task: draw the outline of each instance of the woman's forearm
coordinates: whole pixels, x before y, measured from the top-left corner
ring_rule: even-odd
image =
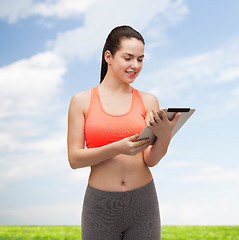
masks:
[[[101,147],[85,149],[77,149],[70,151],[69,151],[68,155],[70,166],[74,169],[86,167],[95,165],[111,158],[119,154],[119,150],[116,143],[112,143]]]
[[[137,141],[138,136],[137,134],[132,136],[131,136],[115,142],[109,144],[101,147],[85,149],[81,148],[76,148],[71,147],[70,149],[70,145],[68,142],[68,156],[70,164],[73,169],[91,166],[95,165],[112,158],[120,154],[131,155],[135,155],[140,152],[142,152],[147,148],[149,144],[149,140],[145,139]]]
[[[168,146],[169,146],[169,142],[165,144],[165,141],[164,143],[157,139],[155,143],[151,146],[147,148],[144,152],[144,162],[145,162],[147,166],[152,167],[158,164],[159,161],[164,157],[167,152]]]

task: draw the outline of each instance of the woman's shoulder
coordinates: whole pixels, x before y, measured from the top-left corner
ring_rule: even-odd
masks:
[[[151,111],[152,109],[153,108],[157,107],[159,105],[157,97],[153,94],[151,93],[140,91],[139,91],[141,95],[143,101],[145,105],[145,107],[146,109]]]
[[[91,93],[91,90],[87,90],[85,91],[79,92],[73,95],[72,98],[73,101],[80,102],[84,100],[86,100],[90,97]]]
[[[73,95],[71,101],[70,105],[74,108],[76,108],[81,111],[86,112],[90,103],[91,95],[91,90],[87,90],[85,91],[79,92]]]
[[[158,100],[157,99],[157,98],[154,94],[146,92],[140,91],[139,91],[143,99],[144,97],[145,100],[152,101]]]

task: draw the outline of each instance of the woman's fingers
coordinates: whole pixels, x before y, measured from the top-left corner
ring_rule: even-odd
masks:
[[[164,110],[162,109],[160,109],[161,119],[164,120],[168,120],[168,118]]]
[[[130,153],[131,151],[131,155],[134,155],[143,151],[149,146],[150,142],[150,140],[148,139],[144,139],[134,142],[132,142],[132,144],[130,148],[131,148]]]
[[[149,115],[149,120],[147,124],[147,127],[152,130],[157,137],[163,139],[169,139],[169,135],[171,139],[172,131],[174,127],[178,121],[180,116],[180,113],[176,113],[173,119],[171,120],[169,120],[166,114],[166,112],[162,109],[160,109],[157,113],[154,109]]]
[[[138,140],[137,142],[138,134],[128,137],[125,138],[119,141],[119,145],[122,152],[122,154],[130,155],[134,155],[145,150],[150,144],[150,138],[146,139]]]
[[[150,141],[150,140],[148,137],[147,139],[143,139],[136,142],[134,142],[134,146],[137,147],[139,147],[143,145],[147,145]]]
[[[149,116],[149,124],[152,126],[154,126],[159,123],[160,119],[156,111],[154,110],[153,109]]]
[[[152,110],[152,118],[151,116],[150,120],[153,125],[153,119],[154,121],[154,122],[158,123],[163,120],[167,120],[169,121],[168,117],[167,117],[166,113],[162,108],[161,110],[160,108],[159,113],[154,110]],[[175,126],[180,116],[180,115],[179,111],[178,113],[176,113],[173,119],[173,120],[170,121],[172,122]]]
[[[174,124],[172,125],[175,126],[180,117],[181,114],[179,112],[177,113],[176,113],[172,121],[170,121]]]
[[[150,144],[150,140],[149,139],[145,142],[141,144],[143,145],[140,145],[137,147],[135,149],[137,153],[144,151]]]
[[[157,124],[158,123],[162,120],[161,119],[159,115],[158,112],[157,112],[154,110],[152,110],[153,118]]]
[[[133,142],[136,141],[139,135],[137,134],[134,135],[130,137],[129,136],[129,140]]]

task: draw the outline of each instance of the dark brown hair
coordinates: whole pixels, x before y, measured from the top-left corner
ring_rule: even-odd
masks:
[[[133,27],[122,25],[124,26],[119,26],[113,29],[109,34],[107,38],[103,49],[102,56],[101,70],[100,83],[102,82],[107,72],[108,68],[107,61],[106,63],[104,55],[107,50],[109,50],[113,56],[118,50],[119,50],[121,41],[121,40],[125,38],[131,39],[129,38],[137,38],[135,39],[142,41],[144,45],[145,44],[144,40],[142,36],[139,32],[132,28]]]

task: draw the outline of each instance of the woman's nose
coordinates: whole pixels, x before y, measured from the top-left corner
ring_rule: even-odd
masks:
[[[134,60],[131,65],[131,68],[136,69],[138,68],[138,61],[136,60]]]

